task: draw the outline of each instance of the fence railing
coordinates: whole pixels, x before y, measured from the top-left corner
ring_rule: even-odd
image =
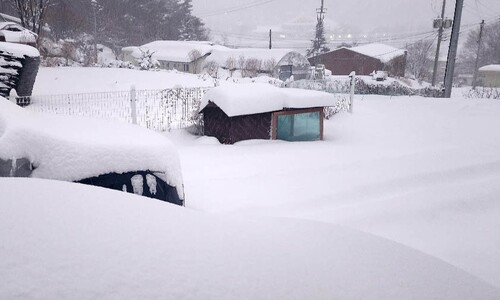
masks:
[[[158,90],[137,90],[133,88],[127,91],[57,95],[21,97],[16,98],[17,103],[31,111],[76,116],[82,116],[134,123],[154,130],[163,131],[188,127],[196,124],[199,120],[198,110],[202,97],[209,88],[181,88]]]

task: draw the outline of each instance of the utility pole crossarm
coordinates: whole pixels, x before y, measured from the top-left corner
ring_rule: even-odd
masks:
[[[432,86],[436,86],[437,69],[438,69],[440,50],[441,44],[444,28],[444,20],[446,8],[446,0],[443,0],[442,10],[441,17],[441,24],[439,28],[438,34],[438,38],[436,52],[434,64],[432,80]]]

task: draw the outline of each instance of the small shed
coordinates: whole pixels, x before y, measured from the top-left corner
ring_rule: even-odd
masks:
[[[201,108],[203,115],[205,135],[216,137],[221,143],[232,144],[243,140],[258,139],[277,139],[289,141],[311,141],[323,139],[323,131],[324,107],[334,106],[336,101],[332,94],[316,91],[287,88],[280,88],[265,84],[240,84],[238,85],[220,86],[208,91],[202,99]]]
[[[483,84],[483,86],[488,87],[500,87],[500,65],[496,64],[494,64],[490,65],[484,66],[479,69],[479,74]]]

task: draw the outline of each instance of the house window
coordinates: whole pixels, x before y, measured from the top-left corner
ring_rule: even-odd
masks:
[[[306,112],[302,111],[296,113],[294,112],[282,112],[276,113],[275,119],[275,138],[277,139],[289,141],[310,141],[322,139],[322,116],[321,111],[315,110],[317,111],[310,111]]]
[[[189,64],[184,64],[184,72],[189,72]]]

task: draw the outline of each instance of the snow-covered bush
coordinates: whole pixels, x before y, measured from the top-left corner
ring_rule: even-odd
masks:
[[[154,52],[153,52],[148,49],[139,49],[141,52],[141,54],[137,61],[139,65],[141,70],[147,70],[156,69],[159,67],[159,63],[154,57],[153,59]]]
[[[395,80],[389,83],[379,83],[370,79],[366,81],[364,77],[356,77],[355,94],[370,94],[392,96],[418,96],[439,98],[443,96],[443,90],[438,87],[430,87],[414,88],[407,86],[400,82]],[[300,80],[288,83],[286,87],[297,88],[310,89],[324,91],[331,93],[350,93],[350,83],[349,79],[346,75],[345,78],[334,78],[322,80]]]
[[[500,99],[500,88],[489,88],[477,87],[474,89],[469,89],[465,91],[464,92],[464,97],[470,99]]]

